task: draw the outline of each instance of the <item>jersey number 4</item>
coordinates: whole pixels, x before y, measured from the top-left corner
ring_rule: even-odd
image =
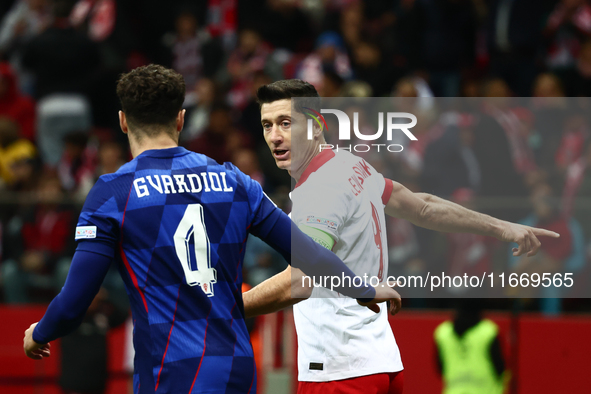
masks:
[[[210,251],[210,242],[207,233],[203,215],[203,208],[201,204],[190,204],[187,207],[174,235],[174,242],[177,256],[180,261],[183,268],[186,280],[188,285],[193,286],[199,285],[205,294],[209,297],[214,296],[213,284],[217,283],[217,273],[215,269],[211,268]]]

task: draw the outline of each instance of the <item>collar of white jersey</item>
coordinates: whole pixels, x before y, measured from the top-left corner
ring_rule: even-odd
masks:
[[[302,174],[299,180],[296,184],[294,190],[305,182],[311,174],[318,170],[321,167],[334,157],[335,157],[335,153],[331,149],[326,149],[321,151],[318,155],[313,158]]]

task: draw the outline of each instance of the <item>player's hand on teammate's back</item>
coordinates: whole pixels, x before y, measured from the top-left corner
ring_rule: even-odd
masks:
[[[50,344],[40,344],[34,341],[32,335],[37,323],[33,323],[25,332],[24,341],[23,339],[24,345],[23,345],[25,353],[28,357],[37,360],[50,356]]]
[[[375,287],[376,293],[375,298],[371,301],[366,303],[366,302],[357,301],[360,305],[368,307],[371,310],[376,313],[380,313],[380,308],[378,304],[389,301],[390,303],[390,312],[393,316],[400,311],[401,307],[401,297],[398,292],[392,288],[397,284],[395,283],[382,282]]]
[[[502,241],[518,243],[518,247],[512,249],[514,256],[520,256],[527,252],[527,257],[534,256],[538,251],[542,243],[538,239],[539,236],[546,236],[556,238],[560,237],[560,234],[547,230],[504,221],[501,235],[497,238]]]

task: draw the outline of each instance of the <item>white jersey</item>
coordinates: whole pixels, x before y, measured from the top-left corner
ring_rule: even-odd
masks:
[[[384,207],[391,193],[392,184],[362,159],[348,152],[325,150],[312,160],[291,195],[293,206],[291,218],[298,225],[307,225],[329,233],[335,241],[333,251],[357,276],[365,274],[386,280],[388,260]],[[298,339],[298,359],[299,381],[319,382],[338,380],[373,374],[396,372],[403,369],[399,350],[389,324],[386,304],[381,304],[379,314],[359,305],[356,300],[320,287],[315,287],[310,298],[295,305],[294,316]]]

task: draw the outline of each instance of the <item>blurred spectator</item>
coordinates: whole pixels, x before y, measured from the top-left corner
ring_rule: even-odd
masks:
[[[334,72],[344,80],[349,80],[353,75],[349,59],[341,37],[336,32],[325,32],[318,37],[316,41],[315,51],[307,56],[300,65],[296,77],[314,85],[318,90],[322,90],[322,85],[323,73],[330,70]]]
[[[231,88],[228,97],[228,102],[234,107],[240,109],[244,109],[251,97],[252,85],[255,73],[264,71],[266,66],[269,61],[270,49],[268,45],[262,41],[261,37],[258,32],[252,29],[244,29],[240,32],[238,46],[232,52],[227,63],[227,67],[231,80]]]
[[[534,99],[531,100],[533,109],[534,121],[533,128],[535,132],[535,141],[534,152],[537,165],[548,175],[552,175],[556,173],[556,156],[561,143],[562,135],[561,131],[564,130],[568,113],[567,111],[568,103],[564,96],[564,91],[560,80],[554,74],[546,73],[542,73],[536,78],[533,93]],[[553,188],[558,189],[562,184],[562,179],[551,178],[549,180]]]
[[[475,58],[477,18],[476,12],[472,0],[415,0],[412,13],[413,27],[412,37],[416,37],[415,59],[413,63],[416,67],[426,70],[429,75],[429,83],[436,96],[449,97],[457,97],[460,92],[461,74],[462,68],[472,66]]]
[[[367,82],[353,80],[343,84],[341,97],[373,97],[373,92],[371,87]]]
[[[37,205],[25,209],[22,213],[13,217],[8,224],[6,233],[7,241],[6,259],[1,266],[5,303],[20,303],[35,301],[28,293],[30,289],[42,290],[49,293],[47,300],[54,296],[63,283],[71,260],[69,256],[72,230],[72,218],[73,212],[60,208],[64,195],[58,177],[47,176],[40,179],[37,188]]]
[[[583,227],[586,239],[591,238],[591,211],[586,204],[581,203],[591,196],[591,172],[588,170],[591,166],[591,144],[587,143],[582,156],[577,160],[568,166],[566,170],[566,177],[562,199],[562,207],[563,215],[568,218],[573,217],[578,219]]]
[[[238,23],[237,6],[238,0],[207,0],[207,29],[210,35],[215,38],[219,38],[222,42],[223,46],[226,51],[233,47],[235,44],[237,24]]]
[[[186,87],[193,87],[202,75],[202,70],[203,60],[201,52],[201,48],[204,42],[209,39],[208,34],[198,29],[198,25],[196,17],[191,12],[184,12],[176,17],[175,24],[175,33],[166,34],[163,38],[165,46],[168,47],[172,55],[172,68],[181,74],[185,80]]]
[[[195,139],[187,143],[188,149],[196,152],[205,154],[219,163],[230,161],[232,156],[232,152],[242,147],[250,147],[250,139],[247,135],[233,126],[230,107],[223,104],[215,104],[212,108],[207,129],[199,136]]]
[[[448,198],[459,189],[469,189],[476,190],[480,187],[481,175],[478,161],[473,149],[474,139],[474,131],[470,128],[474,127],[474,120],[472,116],[449,112],[440,118],[438,124],[431,129],[427,137],[428,142],[423,155],[423,164],[420,178],[421,190],[443,197]]]
[[[479,165],[481,176],[479,195],[483,197],[525,197],[527,193],[524,175],[535,169],[535,163],[533,157],[523,133],[521,122],[511,107],[511,102],[508,98],[508,88],[504,81],[496,79],[488,82],[485,88],[485,94],[488,98],[482,103],[486,108],[483,115],[475,126],[473,149]],[[487,210],[491,215],[507,220],[517,220],[526,213],[507,207]]]
[[[23,46],[32,38],[39,34],[49,25],[51,20],[49,0],[17,0],[11,9],[4,17],[0,23],[0,59],[8,59],[11,65],[20,76],[19,81],[19,89],[29,93],[31,92],[33,82],[31,76],[23,72],[21,65],[21,54]]]
[[[59,385],[65,394],[101,394],[105,392],[108,376],[108,357],[107,334],[109,330],[124,323],[128,315],[127,311],[111,301],[106,288],[101,288],[89,307],[80,326],[73,332],[62,338],[60,342],[61,352],[61,367]]]
[[[97,160],[97,155],[96,148],[91,144],[89,144],[89,139],[86,133],[77,132],[67,134],[64,138],[64,152],[57,168],[58,175],[62,186],[66,192],[78,202],[83,203],[88,193],[96,181],[94,174]]]
[[[235,151],[232,157],[231,162],[235,165],[244,173],[249,176],[256,181],[262,186],[265,187],[265,178],[263,173],[261,172],[257,156],[256,156],[255,152],[249,149],[241,149],[236,151]]]
[[[371,86],[375,97],[380,97],[388,94],[397,76],[383,58],[381,49],[374,43],[366,41],[360,41],[353,49],[353,67],[355,78],[366,82]]]
[[[50,20],[49,5],[47,0],[17,0],[12,7],[4,17],[0,23],[0,53],[4,57],[9,57],[10,52],[16,49],[28,39],[40,33],[48,24]]]
[[[100,64],[100,59],[97,47],[91,40],[75,30],[71,25],[68,18],[72,6],[68,0],[54,0],[52,9],[53,23],[44,31],[33,39],[25,46],[23,56],[23,66],[34,73],[36,79],[35,90],[35,98],[40,99],[54,93],[73,93],[88,94],[91,87],[92,77]]]
[[[115,173],[122,165],[126,163],[124,150],[121,144],[113,141],[106,141],[102,143],[101,142],[98,153],[98,164],[95,173],[95,181],[101,176],[107,174]]]
[[[341,97],[341,91],[344,81],[335,71],[328,70],[323,73],[323,76],[321,86],[319,93],[320,97],[326,97],[324,98],[333,97]]]
[[[183,131],[180,136],[181,142],[189,141],[198,137],[205,129],[208,126],[211,109],[216,99],[216,85],[210,78],[203,78],[198,81],[193,90],[186,95],[185,106],[187,111],[185,123]]]
[[[261,119],[260,107],[256,99],[256,91],[261,86],[272,82],[272,79],[268,75],[263,72],[258,72],[254,74],[251,86],[251,91],[249,96],[249,100],[247,104],[240,114],[239,124],[249,135],[252,140],[255,147],[262,145],[266,145],[263,134]]]
[[[419,75],[412,76],[408,76],[400,79],[394,86],[391,95],[393,97],[420,97],[423,99],[415,101],[419,106],[425,109],[432,107],[434,102],[432,99],[434,96],[431,89],[425,80]]]
[[[69,20],[74,28],[85,33],[92,41],[97,43],[100,49],[102,62],[106,68],[116,70],[124,70],[128,57],[136,44],[136,40],[125,13],[125,8],[120,1],[118,5],[116,0],[77,0],[69,16]]]
[[[490,59],[490,73],[495,77],[500,77],[506,80],[511,89],[520,97],[526,97],[530,95],[533,81],[538,71],[536,64],[536,56],[541,44],[541,29],[543,16],[546,12],[545,3],[540,4],[540,0],[492,0],[489,5],[489,15],[486,28],[488,48]]]
[[[13,72],[10,65],[5,62],[0,62],[0,116],[5,116],[15,121],[20,128],[19,132],[20,136],[34,142],[36,137],[35,132],[35,104],[33,100],[27,96],[23,95],[19,92],[17,81],[17,77]]]
[[[589,39],[583,43],[579,52],[574,68],[563,73],[562,78],[564,82],[566,92],[569,97],[575,96],[586,97],[591,97],[591,39]]]
[[[27,176],[26,165],[23,166],[23,162],[30,161],[34,159],[36,155],[36,150],[33,144],[29,141],[19,137],[18,129],[18,125],[11,120],[0,116],[0,177],[2,184],[6,185],[13,190],[18,189],[21,184],[27,180]],[[26,173],[21,172],[24,168]]]
[[[482,318],[483,300],[476,298],[465,298],[459,300],[454,319],[443,322],[435,329],[434,336],[437,358],[437,368],[443,379],[443,393],[453,393],[457,392],[501,394],[505,391],[504,387],[508,380],[505,369],[506,368],[499,335],[499,328],[492,320]]]
[[[543,33],[547,41],[546,48],[546,64],[551,70],[558,71],[573,68],[581,47],[582,42],[591,37],[591,6],[584,0],[560,0],[549,16]]]
[[[555,168],[559,170],[562,174],[571,165],[580,159],[584,152],[585,143],[589,137],[589,127],[587,117],[581,112],[574,112],[565,119],[565,123],[561,133],[562,137],[555,158]]]
[[[585,261],[585,237],[578,221],[572,218],[568,218],[561,214],[559,204],[560,200],[554,196],[553,192],[547,184],[540,183],[532,190],[531,197],[534,212],[519,222],[525,225],[537,227],[554,231],[560,234],[560,238],[551,238],[545,237],[536,256],[528,257],[524,256],[514,257],[509,249],[509,266],[514,272],[531,274],[536,273],[541,275],[545,273],[570,272],[575,273],[583,268]],[[538,297],[544,297],[541,301],[541,309],[547,313],[556,313],[560,311],[560,302],[557,298],[561,297],[561,291],[560,287],[551,286],[538,288],[534,287],[523,287],[518,294],[524,298],[534,297],[539,290]]]
[[[263,35],[268,42],[274,47],[287,49],[292,52],[296,52],[309,51],[312,46],[312,30],[310,22],[308,18],[303,11],[299,8],[298,1],[294,0],[266,0],[266,7],[255,23],[263,27]]]
[[[558,77],[553,74],[549,73],[540,73],[536,78],[533,89],[532,94],[533,97],[548,97],[546,98],[564,97],[565,95],[564,89],[562,83]]]
[[[348,1],[341,2],[342,9],[338,15],[339,20],[338,24],[340,28],[338,30],[342,36],[344,41],[349,48],[353,48],[361,39],[362,35],[364,20],[364,2],[356,0]]]
[[[30,41],[23,53],[23,65],[37,77],[35,90],[38,101],[37,111],[38,119],[37,139],[43,160],[50,167],[56,166],[62,154],[64,136],[69,132],[79,130],[89,130],[91,123],[91,111],[88,96],[96,70],[100,65],[100,59],[96,45],[86,37],[72,28],[68,20],[71,7],[69,0],[54,0],[53,9],[54,21],[52,26]]]

